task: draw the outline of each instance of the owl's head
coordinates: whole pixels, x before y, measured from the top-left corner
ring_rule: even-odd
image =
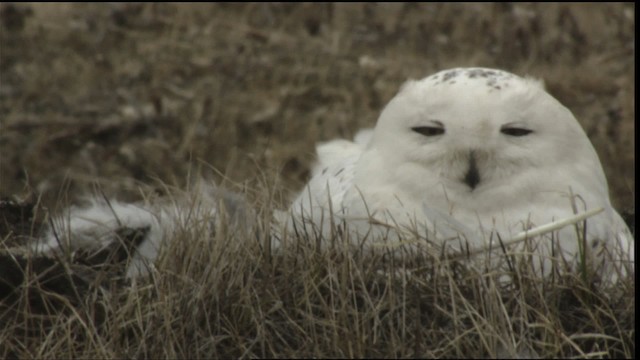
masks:
[[[607,192],[606,181],[596,153],[583,130],[570,111],[545,91],[543,85],[537,80],[521,77],[499,70],[480,68],[458,68],[440,72],[418,81],[408,81],[386,107],[380,116],[367,152],[374,151],[395,169],[388,174],[417,192],[438,187],[455,194],[471,197],[487,194],[511,197],[526,193],[527,189],[555,189],[567,191],[569,186],[576,182],[588,182],[585,187]]]

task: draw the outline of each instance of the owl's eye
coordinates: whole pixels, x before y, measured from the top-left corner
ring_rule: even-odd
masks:
[[[417,127],[412,127],[411,130],[420,134],[424,136],[430,137],[444,134],[446,130],[442,127],[432,126],[419,126]]]
[[[516,137],[520,137],[525,136],[533,132],[532,130],[527,129],[523,128],[511,127],[504,127],[500,130],[503,134]]]

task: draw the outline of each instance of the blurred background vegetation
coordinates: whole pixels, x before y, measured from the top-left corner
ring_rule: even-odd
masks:
[[[378,114],[406,79],[423,77],[442,69],[460,66],[495,67],[544,79],[550,92],[573,111],[597,149],[609,181],[614,205],[623,211],[634,211],[634,77],[634,3],[549,4],[513,3],[476,4],[414,3],[322,4],[122,4],[56,4],[2,3],[0,23],[0,197],[42,195],[43,204],[51,206],[64,194],[74,198],[98,184],[106,194],[129,200],[139,199],[139,184],[166,183],[185,187],[189,173],[200,167],[218,169],[212,175],[217,182],[233,188],[254,188],[259,179],[269,179],[294,194],[307,179],[317,142],[352,136],[359,128],[374,126]]]

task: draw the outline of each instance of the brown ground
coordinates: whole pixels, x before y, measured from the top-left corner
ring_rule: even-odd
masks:
[[[2,5],[0,76],[0,196],[23,195],[30,189],[42,194],[50,206],[68,184],[74,197],[98,182],[109,195],[136,197],[136,183],[152,184],[154,179],[183,187],[193,164],[208,163],[232,180],[250,186],[263,174],[278,173],[289,191],[296,191],[307,177],[315,142],[351,136],[361,127],[373,126],[381,109],[407,77],[422,77],[441,69],[459,66],[495,67],[543,78],[550,92],[573,111],[595,145],[609,180],[614,204],[625,211],[634,209],[634,4],[258,4],[229,5],[219,4],[177,5],[168,4],[70,4]]]

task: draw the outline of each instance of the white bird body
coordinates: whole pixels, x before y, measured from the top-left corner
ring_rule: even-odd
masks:
[[[538,81],[519,77],[499,70],[470,68],[446,70],[419,81],[408,81],[381,113],[375,128],[365,142],[338,140],[318,146],[318,162],[309,183],[289,208],[294,219],[287,227],[322,224],[321,236],[328,237],[335,231],[335,224],[346,223],[352,238],[371,237],[371,241],[407,238],[409,233],[425,234],[426,239],[440,243],[453,237],[463,238],[466,246],[481,248],[497,241],[497,234],[505,241],[528,229],[570,217],[587,210],[603,208],[603,212],[590,218],[587,223],[588,244],[596,253],[604,247],[621,252],[633,262],[633,239],[626,225],[610,203],[606,179],[596,152],[579,124],[569,110],[548,94]],[[568,226],[554,233],[557,245],[553,250],[575,257],[581,248],[575,226]],[[329,213],[333,214],[333,225],[329,224]]]

